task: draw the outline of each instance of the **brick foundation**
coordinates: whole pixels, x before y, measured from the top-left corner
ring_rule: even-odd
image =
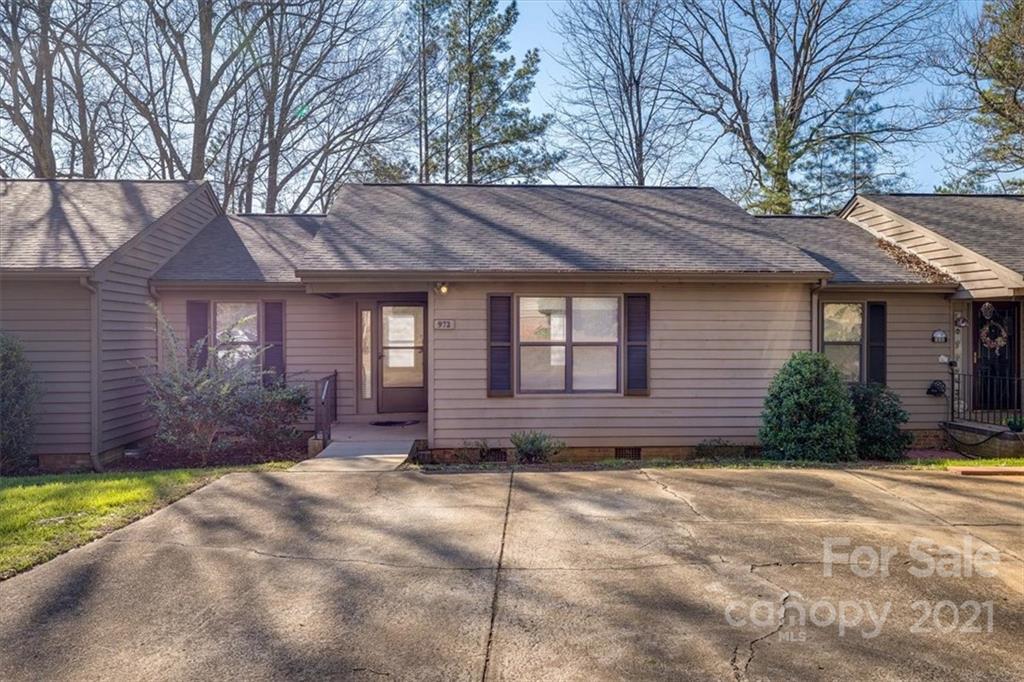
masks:
[[[93,470],[89,453],[73,453],[71,454],[41,454],[37,456],[40,469],[47,473],[63,473],[87,471]],[[103,466],[119,460],[123,457],[124,448],[120,447],[112,449],[100,454],[100,460]]]

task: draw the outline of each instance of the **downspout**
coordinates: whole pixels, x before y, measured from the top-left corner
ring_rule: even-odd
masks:
[[[100,374],[100,352],[101,346],[99,316],[99,284],[89,276],[81,276],[78,283],[90,293],[90,417],[91,426],[90,433],[90,449],[89,454],[91,466],[95,472],[103,472],[103,467],[99,454],[100,432],[99,386]]]
[[[148,287],[149,293],[153,300],[153,305],[155,314],[156,360],[157,369],[163,367],[163,358],[164,350],[162,322],[161,298],[157,289],[153,283],[149,282]]]
[[[810,294],[810,316],[811,332],[810,336],[811,340],[811,351],[817,351],[820,346],[819,335],[820,331],[819,310],[820,290],[827,286],[827,279],[821,278],[819,283],[811,286]]]

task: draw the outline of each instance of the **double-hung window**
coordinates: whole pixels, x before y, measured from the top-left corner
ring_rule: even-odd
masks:
[[[216,361],[222,368],[232,368],[247,364],[251,366],[254,372],[259,370],[257,363],[259,352],[258,302],[216,302],[214,310],[214,318],[217,354]]]
[[[541,297],[523,296],[518,299],[519,379],[519,392],[617,392],[619,387],[620,329],[620,298],[608,296],[568,297]]]
[[[823,307],[823,324],[822,347],[824,353],[838,368],[848,382],[860,382],[862,377],[863,335],[864,331],[863,316],[863,305],[859,303],[826,303]]]

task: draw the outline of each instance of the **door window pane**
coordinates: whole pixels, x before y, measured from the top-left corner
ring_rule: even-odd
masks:
[[[520,341],[531,342],[566,341],[566,299],[562,297],[524,297],[520,299],[519,318]]]
[[[617,387],[617,358],[618,346],[574,346],[572,355],[573,363],[573,370],[572,384],[574,390],[605,390],[614,391]]]
[[[859,345],[847,344],[828,344],[824,346],[824,353],[838,368],[846,380],[850,382],[859,382],[861,375],[860,369],[861,357],[861,348]]]
[[[382,322],[383,346],[388,347],[417,347],[423,345],[423,308],[419,306],[382,306]]]
[[[577,297],[572,299],[572,342],[617,342],[619,337],[619,298],[603,297]]]
[[[522,346],[520,358],[521,364],[521,389],[525,391],[560,391],[565,389],[565,346]]]
[[[410,388],[423,386],[423,350],[419,348],[388,348],[383,351],[383,364],[381,377],[383,386],[387,388]]]
[[[830,303],[823,306],[824,329],[824,342],[853,342],[858,343],[862,340],[863,320],[863,312],[862,305],[858,303]]]

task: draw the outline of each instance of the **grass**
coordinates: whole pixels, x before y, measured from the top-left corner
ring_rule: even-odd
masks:
[[[913,468],[926,469],[946,469],[950,467],[1024,467],[1024,458],[981,458],[977,459],[943,459],[927,460],[913,463]]]
[[[126,525],[162,507],[231,472],[285,469],[293,462],[275,463],[246,466],[91,474],[48,475],[0,478],[0,579],[7,578]]]

